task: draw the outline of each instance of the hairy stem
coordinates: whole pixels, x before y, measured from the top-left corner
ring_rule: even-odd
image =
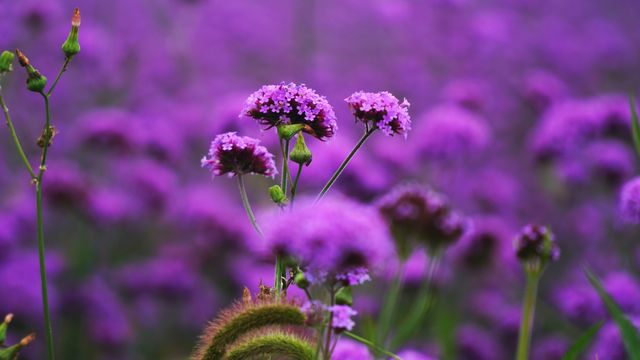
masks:
[[[15,130],[14,126],[9,113],[9,110],[0,92],[0,107],[1,107],[5,117],[6,123],[9,129],[12,140],[21,158],[23,163],[29,174],[32,180],[36,178],[35,173],[24,151],[20,141]]]
[[[364,134],[348,155],[325,185],[317,197],[316,202],[320,201],[325,195],[345,169],[346,167],[357,152],[371,135],[375,132],[375,128],[367,129]]]
[[[243,205],[252,225],[257,233],[263,238],[263,234],[257,222],[249,201],[248,198],[244,182],[242,175],[237,175],[238,186]]]
[[[527,360],[529,356],[529,351],[531,340],[531,333],[535,309],[537,291],[539,280],[539,276],[528,274],[527,277],[522,313],[516,360]]]

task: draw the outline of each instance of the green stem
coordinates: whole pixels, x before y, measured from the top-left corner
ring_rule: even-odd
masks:
[[[34,171],[23,149],[16,132],[14,127],[10,116],[8,107],[7,107],[1,94],[0,95],[0,106],[4,114],[5,120],[10,132],[11,137],[24,165],[28,172],[32,180],[36,178]]]
[[[416,300],[411,309],[408,316],[399,328],[397,336],[392,340],[390,349],[393,350],[397,348],[403,344],[415,334],[419,327],[423,322],[424,318],[427,314],[431,304],[432,296],[431,287],[434,276],[439,266],[441,255],[441,250],[435,250],[429,261],[425,280],[422,284],[421,288]]]
[[[401,263],[392,283],[391,287],[387,293],[381,313],[377,323],[376,344],[383,346],[385,345],[385,339],[388,334],[388,330],[390,327],[393,319],[398,298],[402,288],[402,282],[404,263]]]
[[[42,300],[44,317],[48,359],[53,360],[55,359],[54,351],[53,334],[49,310],[48,296],[45,255],[44,232],[43,225],[42,202],[42,184],[39,180],[36,184],[36,199],[37,221],[37,228],[38,248],[40,272],[41,282]]]
[[[374,133],[376,128],[367,129],[364,134],[335,172],[329,180],[325,185],[317,197],[316,202],[320,201],[322,199],[332,186],[344,170],[356,153],[362,146],[370,136]]]
[[[48,151],[50,144],[52,136],[51,131],[51,121],[49,97],[46,93],[41,93],[43,97],[45,106],[45,113],[46,119],[45,124],[43,130],[42,137],[44,141],[42,150],[41,159],[40,165],[37,177],[40,182],[46,169],[46,163]]]
[[[262,231],[259,226],[257,222],[251,207],[247,194],[242,175],[237,175],[238,185],[239,190],[243,205],[252,225],[257,233],[262,237],[264,236]]]
[[[333,312],[330,312],[329,319],[327,326],[324,351],[325,360],[331,360],[331,339],[333,331],[332,325],[333,319]],[[335,305],[335,292],[332,285],[330,292],[330,305],[333,306]]]
[[[283,156],[282,170],[281,179],[281,187],[285,195],[287,192],[288,181],[289,173],[289,169],[288,165],[289,159],[289,152],[290,140],[280,139],[281,148]]]
[[[528,274],[527,279],[523,305],[520,330],[516,360],[527,360],[529,357],[529,351],[531,340],[531,334],[535,310],[537,291],[539,280],[539,276]]]
[[[71,58],[66,58],[64,63],[56,78],[46,95],[50,97],[63,74],[66,71],[71,60]]]
[[[297,172],[291,188],[291,197],[290,201],[292,207],[293,206],[298,184],[301,174],[303,168],[303,164],[299,164]]]
[[[284,267],[283,268],[282,258],[280,255],[276,255],[275,271],[274,282],[274,286],[277,298],[280,294],[282,290],[282,279]]]
[[[363,344],[367,346],[371,349],[377,352],[381,353],[394,359],[395,360],[401,360],[401,358],[395,354],[380,347],[375,344],[367,339],[348,331],[346,331],[342,333],[350,338]]]

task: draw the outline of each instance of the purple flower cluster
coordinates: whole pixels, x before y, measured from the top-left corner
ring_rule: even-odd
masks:
[[[289,84],[282,83],[278,85],[265,85],[249,96],[242,111],[240,116],[248,116],[257,120],[261,124],[270,127],[289,124],[301,124],[305,125],[304,131],[321,140],[327,140],[334,136],[338,128],[333,108],[324,97],[319,95],[313,90],[302,84],[289,83]]]
[[[353,316],[357,315],[357,311],[353,310],[350,306],[344,305],[335,305],[328,308],[329,311],[333,316],[331,324],[334,329],[338,330],[342,330],[351,331],[355,325],[355,323],[352,319]]]
[[[239,176],[246,174],[257,174],[269,177],[274,177],[277,173],[273,156],[265,147],[259,145],[260,141],[249,137],[244,137],[238,136],[234,131],[216,136],[211,145],[208,155],[201,160],[202,167],[207,168],[214,176],[218,176],[226,174]]]
[[[298,261],[310,276],[312,282],[343,280],[356,283],[364,281],[368,276],[362,269],[379,270],[381,265],[393,259],[394,251],[386,226],[374,209],[343,197],[329,197],[316,204],[312,199],[301,199],[296,203],[294,211],[274,211],[267,215],[263,222],[264,226],[265,240],[257,239],[252,248],[259,249],[261,254],[271,256],[276,254],[292,256]]]
[[[381,130],[385,135],[390,136],[397,134],[406,137],[411,128],[411,120],[408,112],[409,102],[405,99],[401,102],[394,96],[390,93],[385,91],[376,93],[359,91],[349,96],[345,100],[356,119],[366,124],[371,123],[373,127]]]
[[[622,215],[625,220],[636,224],[640,223],[640,177],[637,177],[624,184],[620,193],[619,207]]]

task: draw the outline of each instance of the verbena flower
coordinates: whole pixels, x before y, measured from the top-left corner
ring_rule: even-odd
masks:
[[[333,316],[331,324],[334,329],[338,330],[342,330],[351,331],[355,325],[355,323],[351,317],[357,315],[357,311],[353,310],[350,306],[344,305],[335,305],[328,308]]]
[[[374,359],[370,354],[368,347],[358,342],[353,341],[348,339],[344,337],[340,337],[336,345],[331,358],[338,360],[370,360]]]
[[[628,222],[637,224],[640,223],[640,177],[636,177],[625,183],[620,192],[619,208],[623,218]]]
[[[395,96],[386,91],[374,93],[368,92],[358,91],[349,96],[345,100],[356,119],[364,123],[371,124],[372,126],[381,130],[388,136],[392,136],[396,134],[406,137],[411,128],[411,120],[408,111],[410,104],[405,98],[401,103]]]
[[[560,255],[560,250],[556,243],[554,234],[552,233],[548,227],[530,224],[524,227],[516,238],[514,245],[515,246],[516,256],[523,261],[537,260],[548,261],[555,261],[559,259]]]
[[[291,124],[305,124],[304,131],[321,140],[327,140],[335,135],[338,128],[334,111],[332,107],[325,98],[303,84],[287,83],[282,82],[278,85],[265,85],[249,96],[242,111],[240,116],[248,116],[257,120],[261,124],[269,127]]]
[[[296,204],[295,211],[282,212],[278,209],[265,216],[264,227],[265,241],[256,239],[256,243],[251,247],[268,256],[279,255],[292,257],[303,267],[308,280],[314,283],[330,281],[362,282],[365,278],[364,269],[375,270],[393,258],[394,254],[393,246],[386,227],[383,221],[373,208],[342,197],[329,197],[317,204],[311,199],[301,198]]]
[[[259,145],[260,141],[249,137],[244,137],[238,136],[234,131],[216,136],[211,145],[208,155],[201,160],[202,167],[209,169],[214,176],[218,176],[226,174],[232,175],[257,174],[273,178],[277,173],[273,155],[263,146]]]
[[[446,198],[440,194],[426,187],[415,184],[410,184],[397,187],[377,201],[377,208],[389,225],[398,245],[401,255],[406,256],[411,247],[407,242],[416,241],[434,248],[448,245],[459,239],[464,233],[468,225],[465,219],[451,208]]]

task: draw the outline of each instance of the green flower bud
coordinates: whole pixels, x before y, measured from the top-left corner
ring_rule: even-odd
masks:
[[[274,185],[269,188],[269,193],[271,198],[273,202],[279,205],[283,205],[286,203],[287,199],[285,194],[282,189],[279,185]]]
[[[341,305],[345,305],[352,306],[353,300],[352,291],[350,286],[346,286],[342,288],[336,293],[336,299],[335,297],[336,304]]]
[[[9,72],[13,70],[13,66],[12,66],[14,59],[14,55],[12,52],[8,51],[3,51],[0,55],[0,73],[4,73]]]
[[[80,16],[80,9],[76,8],[73,15],[72,20],[72,25],[71,30],[66,40],[62,45],[62,49],[67,59],[71,59],[75,55],[80,52],[80,45],[78,41],[78,32],[81,21]]]
[[[27,72],[28,76],[26,83],[29,90],[35,92],[42,92],[46,86],[47,80],[44,76],[39,73],[30,63],[29,59],[18,49],[16,49],[16,54],[18,58],[19,64],[24,67]]]
[[[310,284],[310,283],[303,272],[299,272],[295,274],[294,281],[299,288],[304,289],[308,288]]]
[[[296,139],[296,143],[290,155],[290,160],[301,165],[303,164],[307,166],[311,163],[312,159],[312,154],[308,147],[307,147],[302,133],[299,133]]]
[[[20,342],[12,346],[5,348],[0,348],[0,360],[13,360],[17,359],[18,354],[21,349],[29,344],[35,340],[35,334],[32,333],[23,338]]]
[[[284,125],[279,125],[277,128],[278,134],[281,139],[289,140],[304,128],[304,124],[288,124]]]
[[[5,340],[6,340],[6,334],[8,327],[9,323],[11,322],[13,318],[13,314],[9,314],[5,316],[3,323],[0,324],[0,345],[3,345]]]

